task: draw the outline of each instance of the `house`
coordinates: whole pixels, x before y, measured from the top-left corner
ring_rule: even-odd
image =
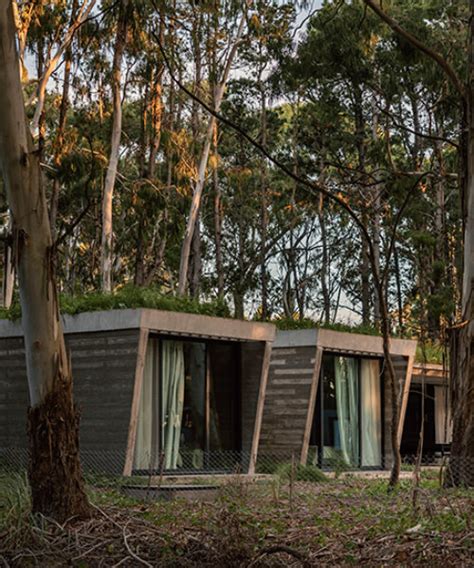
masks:
[[[278,460],[293,458],[304,464],[311,463],[324,467],[380,468],[390,466],[392,447],[390,433],[392,398],[388,382],[384,378],[382,337],[320,329],[278,331],[273,347],[260,435],[259,462],[272,455]],[[410,388],[410,381],[415,360],[417,342],[412,340],[391,339],[391,351],[399,386],[400,419],[397,434],[400,441]]]
[[[66,341],[72,360],[75,399],[81,408],[80,444],[83,463],[87,466],[126,475],[154,472],[175,473],[243,470],[253,473],[258,448],[266,382],[275,327],[270,324],[245,322],[231,319],[147,309],[125,309],[80,314],[63,318]],[[28,403],[27,378],[21,324],[0,320],[0,452],[20,451],[26,447],[26,411]]]
[[[420,441],[420,432],[423,423],[423,433],[422,454],[424,463],[430,463],[449,452],[452,435],[452,427],[448,383],[448,369],[442,365],[429,363],[415,363],[413,370],[401,443],[401,453],[403,457],[409,459],[417,454]]]

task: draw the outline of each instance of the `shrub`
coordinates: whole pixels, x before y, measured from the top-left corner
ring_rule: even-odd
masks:
[[[304,481],[318,483],[328,481],[327,477],[320,469],[313,465],[307,465],[297,464],[295,467],[295,481]],[[276,470],[275,475],[282,482],[289,481],[292,474],[292,463],[286,463],[279,466]]]

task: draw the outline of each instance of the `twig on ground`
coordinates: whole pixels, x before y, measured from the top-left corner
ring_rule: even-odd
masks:
[[[127,525],[123,527],[123,540],[126,548],[130,555],[131,556],[136,560],[149,568],[153,568],[152,564],[151,564],[139,556],[134,552],[132,550],[127,540],[128,537],[126,533],[126,529],[128,524],[127,522]]]
[[[311,568],[313,565],[309,560],[307,556],[300,552],[296,550],[285,545],[276,545],[264,548],[263,548],[255,558],[248,564],[247,568],[251,568],[257,564],[263,557],[268,555],[280,553],[285,553],[295,558],[306,568]]]

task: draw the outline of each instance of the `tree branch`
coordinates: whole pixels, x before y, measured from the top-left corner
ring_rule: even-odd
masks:
[[[466,95],[465,86],[455,71],[448,62],[444,59],[442,55],[430,48],[420,41],[413,35],[402,27],[399,23],[390,16],[373,0],[363,0],[365,4],[371,8],[392,30],[407,41],[414,47],[422,52],[437,63],[445,73],[464,101],[466,100]]]

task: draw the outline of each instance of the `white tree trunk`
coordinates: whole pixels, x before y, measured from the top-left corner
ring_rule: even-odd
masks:
[[[192,201],[181,251],[180,262],[178,292],[181,296],[186,293],[191,245],[196,224],[199,214],[204,187],[206,179],[206,173],[210,150],[216,123],[216,118],[212,115],[209,120],[203,147],[199,163],[198,176],[194,187]],[[216,87],[216,91],[214,99],[215,111],[219,112],[223,98],[231,67],[237,53],[238,47],[244,30],[246,18],[244,14],[241,18],[235,40],[230,50],[227,58],[222,76]]]
[[[15,278],[15,270],[13,265],[12,248],[8,238],[11,234],[12,225],[11,220],[11,215],[9,215],[7,225],[6,235],[7,240],[5,244],[4,255],[4,264],[2,288],[2,303],[4,308],[10,308],[12,303],[13,297]]]
[[[44,73],[39,79],[37,91],[36,95],[37,99],[35,111],[32,121],[31,128],[33,133],[37,132],[46,96],[46,89],[48,81],[60,62],[62,56],[72,40],[76,31],[84,22],[89,15],[97,0],[86,0],[80,9],[77,17],[68,30],[63,41],[52,58],[47,63]]]
[[[59,313],[53,269],[53,251],[46,199],[41,183],[41,173],[38,153],[34,150],[26,116],[21,85],[19,60],[16,48],[16,37],[11,1],[2,1],[0,6],[0,165],[5,185],[7,198],[12,217],[12,230],[18,275],[30,400],[31,406],[28,412],[28,427],[30,447],[29,477],[31,489],[32,510],[54,518],[62,522],[74,516],[79,518],[89,513],[87,498],[84,491],[78,452],[78,415],[72,401],[72,378]]]
[[[122,122],[121,75],[121,65],[126,41],[127,27],[126,11],[128,2],[123,0],[121,4],[116,38],[112,73],[113,117],[109,160],[103,192],[102,207],[102,230],[101,253],[101,279],[102,291],[111,292],[112,288],[113,244],[113,197],[118,165],[121,136]]]

